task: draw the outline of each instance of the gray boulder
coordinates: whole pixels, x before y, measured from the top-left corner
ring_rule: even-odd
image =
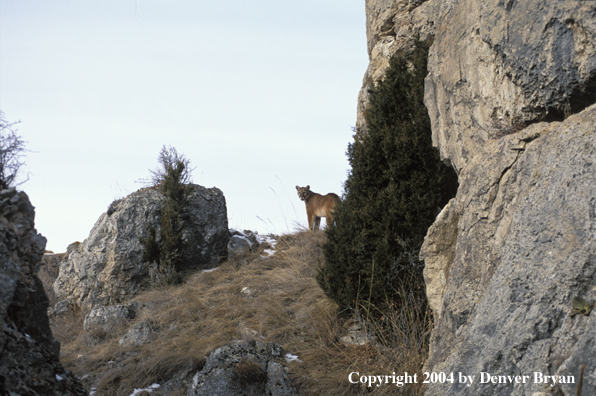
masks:
[[[152,333],[154,333],[154,328],[153,324],[149,321],[142,321],[134,326],[119,340],[119,344],[122,345],[132,346],[144,344],[148,342]]]
[[[276,343],[262,343],[258,341],[251,340],[221,347],[212,352],[207,359],[204,368],[194,375],[188,396],[246,396],[250,395],[277,396],[283,396],[296,395],[297,393],[286,374],[282,365],[275,360],[282,358],[282,348]]]
[[[60,364],[59,357],[60,344],[52,337],[47,314],[48,300],[41,282],[36,275],[36,270],[45,249],[46,241],[34,228],[34,209],[25,193],[18,192],[13,188],[0,191],[0,344],[2,348],[0,355],[0,387],[2,394],[19,395],[86,395],[87,392],[80,381]]]
[[[256,252],[260,245],[256,236],[255,233],[246,230],[243,232],[235,230],[230,230],[230,239],[228,243],[228,253],[229,257],[243,256],[247,254]]]
[[[134,302],[113,306],[97,306],[91,309],[84,319],[84,330],[89,331],[93,329],[101,329],[107,331],[109,331],[127,322],[135,319],[140,309],[140,304]]]
[[[106,306],[120,303],[134,295],[150,283],[148,263],[142,261],[143,247],[139,240],[146,237],[150,226],[154,227],[158,236],[160,231],[160,213],[164,197],[159,190],[152,188],[145,188],[113,203],[108,209],[107,213],[102,214],[92,229],[88,238],[82,243],[69,246],[68,257],[60,264],[60,272],[53,286],[57,301],[66,301],[70,304],[89,309],[96,305]],[[228,230],[226,203],[222,192],[216,188],[209,189],[198,185],[189,185],[190,191],[187,204],[182,217],[183,225],[182,235],[187,247],[183,253],[184,265],[176,269],[180,271],[213,267],[227,256]]]

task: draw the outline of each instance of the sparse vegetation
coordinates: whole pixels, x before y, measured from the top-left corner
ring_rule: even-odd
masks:
[[[230,260],[212,272],[198,272],[188,277],[185,283],[148,290],[134,299],[146,307],[134,321],[108,332],[83,332],[82,321],[84,314],[56,319],[53,324],[54,335],[62,343],[61,362],[83,379],[87,386],[96,388],[96,395],[130,395],[134,388],[141,388],[168,380],[183,377],[185,373],[194,373],[201,368],[207,355],[217,348],[253,334],[261,341],[281,343],[286,353],[296,354],[302,362],[280,362],[289,367],[288,374],[302,395],[423,395],[422,384],[409,384],[399,388],[392,384],[372,388],[348,382],[350,372],[377,374],[420,373],[425,357],[425,335],[429,323],[415,319],[410,328],[393,310],[379,323],[368,325],[388,329],[388,323],[395,323],[394,330],[381,332],[382,342],[361,346],[345,346],[338,341],[347,331],[350,321],[338,316],[337,305],[327,298],[313,277],[323,258],[322,247],[326,234],[302,231],[279,237],[274,256],[264,257],[258,252],[243,258],[241,270],[239,261]],[[136,324],[148,319],[152,320],[156,329],[148,344],[137,346],[119,345],[119,339]],[[259,373],[240,367],[241,373],[245,373],[247,382],[259,380]],[[254,293],[247,297],[240,292],[246,286]],[[409,315],[406,310],[398,315]]]
[[[17,183],[17,179],[20,170],[24,163],[21,158],[27,150],[25,148],[25,142],[17,133],[14,127],[18,122],[11,123],[6,120],[3,112],[0,110],[0,189],[4,189],[24,183],[26,180]]]
[[[158,158],[159,167],[154,170],[150,170],[152,186],[159,187],[165,197],[160,214],[160,238],[157,238],[155,227],[149,227],[146,238],[139,238],[144,248],[143,259],[150,264],[150,273],[153,282],[167,284],[181,282],[181,276],[178,271],[181,266],[182,255],[185,245],[182,235],[182,216],[184,209],[187,192],[186,186],[191,182],[191,174],[190,161],[183,154],[179,154],[175,148],[163,146]]]

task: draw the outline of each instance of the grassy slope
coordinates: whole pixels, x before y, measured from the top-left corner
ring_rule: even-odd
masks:
[[[53,325],[54,336],[62,343],[61,362],[84,380],[87,386],[97,388],[97,395],[130,395],[134,388],[144,387],[201,369],[205,357],[216,348],[240,339],[253,337],[268,342],[279,342],[286,352],[297,355],[302,362],[287,362],[289,375],[303,395],[335,395],[388,394],[423,395],[422,384],[405,385],[402,389],[392,385],[369,388],[349,383],[348,376],[353,370],[368,375],[386,375],[417,372],[419,379],[427,348],[426,339],[431,323],[411,323],[407,321],[407,312],[389,312],[385,318],[385,332],[377,331],[380,342],[373,346],[345,346],[338,342],[350,323],[349,318],[338,317],[337,307],[324,294],[314,279],[316,268],[323,259],[321,247],[325,234],[302,231],[279,238],[274,256],[265,258],[257,254],[226,262],[213,272],[189,274],[184,284],[145,291],[134,299],[145,306],[140,316],[132,323],[123,323],[108,332],[98,331],[84,332],[82,328],[83,313],[56,321]],[[132,347],[120,346],[118,341],[133,325],[144,320],[151,320],[157,330],[146,345]],[[247,298],[240,291],[247,286],[254,294]],[[187,394],[180,390],[169,395]],[[163,389],[151,395],[165,394]]]

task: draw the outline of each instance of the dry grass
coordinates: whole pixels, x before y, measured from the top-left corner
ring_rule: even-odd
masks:
[[[409,324],[404,322],[408,311],[389,312],[380,323],[367,323],[377,334],[379,342],[374,346],[344,346],[338,341],[352,321],[338,316],[337,307],[324,294],[314,279],[315,272],[322,260],[321,246],[325,237],[323,232],[302,231],[279,237],[274,257],[266,257],[256,254],[227,262],[212,272],[200,272],[188,275],[184,284],[149,290],[134,299],[145,306],[133,323],[126,323],[109,331],[83,332],[82,324],[83,313],[53,322],[54,335],[62,344],[62,363],[85,381],[87,386],[97,388],[97,395],[129,395],[135,389],[176,378],[183,379],[201,368],[207,355],[216,348],[242,338],[254,338],[280,343],[286,352],[298,355],[301,362],[288,362],[290,377],[303,395],[387,395],[392,394],[423,395],[421,384],[408,384],[401,388],[391,384],[369,388],[348,382],[348,376],[353,370],[363,375],[399,375],[404,372],[420,374],[427,350],[426,342],[430,321],[415,319]],[[118,341],[132,325],[150,319],[156,330],[149,343],[139,346],[120,346]],[[250,295],[240,292],[245,286],[250,290]],[[169,394],[186,394],[183,390]]]

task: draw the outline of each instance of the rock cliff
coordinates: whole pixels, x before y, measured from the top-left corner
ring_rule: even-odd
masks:
[[[366,85],[382,76],[386,59],[395,53],[408,52],[415,33],[432,42],[424,98],[432,121],[433,144],[439,149],[442,158],[457,170],[460,184],[457,195],[443,210],[428,233],[420,254],[425,262],[427,293],[435,319],[427,371],[455,373],[456,383],[430,384],[426,395],[577,395],[580,379],[583,395],[596,394],[596,313],[573,315],[572,306],[573,297],[582,297],[591,304],[596,300],[596,106],[596,1],[569,0],[504,0],[400,1],[370,0],[366,1],[370,64],[359,99],[359,123],[366,103]],[[497,376],[531,376],[527,383],[478,383],[482,372]],[[575,382],[552,385],[535,381],[534,373]],[[476,377],[472,385],[458,383],[457,373]]]
[[[57,302],[78,306],[86,310],[98,305],[112,305],[125,301],[149,284],[150,278],[147,263],[142,261],[143,248],[139,239],[147,236],[149,226],[153,226],[159,235],[161,206],[164,199],[163,195],[158,189],[148,189],[140,190],[111,204],[107,212],[101,215],[85,241],[69,246],[67,256],[60,265],[60,272],[53,286]],[[229,237],[225,199],[222,192],[216,188],[209,189],[196,185],[186,187],[191,189],[183,215],[183,238],[187,245],[184,254],[185,267],[178,270],[202,268],[210,268],[218,264],[226,256]]]
[[[86,395],[87,393],[81,382],[62,366],[59,361],[60,344],[52,337],[47,314],[48,300],[41,282],[36,275],[37,268],[42,259],[46,241],[34,228],[34,209],[25,193],[17,192],[14,188],[0,191],[0,349],[0,388],[2,394],[19,395]]]
[[[432,42],[435,30],[433,19],[436,13],[439,2],[426,0],[366,0],[366,11],[367,48],[369,59],[369,65],[363,79],[363,85],[358,97],[357,118],[356,125],[358,129],[365,130],[364,111],[368,103],[368,90],[373,83],[380,80],[384,75],[385,71],[389,64],[389,59],[395,54],[408,54],[413,50],[415,38],[419,36],[420,40],[427,42]]]

